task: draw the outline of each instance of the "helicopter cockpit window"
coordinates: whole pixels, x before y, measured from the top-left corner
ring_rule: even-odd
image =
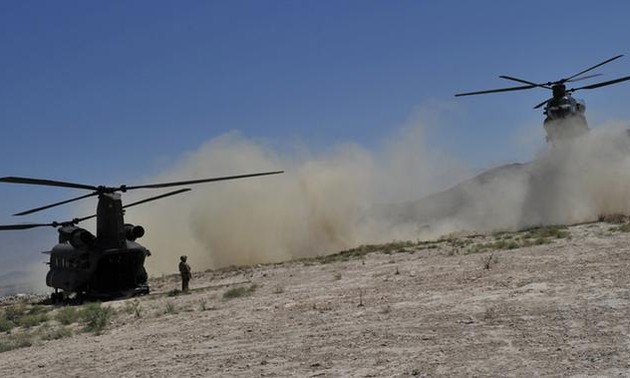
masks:
[[[554,103],[550,103],[547,110],[549,116],[554,119],[566,117],[574,112],[574,107],[571,101],[565,98],[559,101]]]

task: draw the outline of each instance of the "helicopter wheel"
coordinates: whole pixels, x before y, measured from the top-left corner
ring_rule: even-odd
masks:
[[[63,293],[55,292],[56,293],[52,293],[50,297],[52,304],[57,304],[62,302],[63,300]]]
[[[75,298],[76,304],[81,305],[83,304],[86,298],[87,297],[83,294],[85,293],[78,292],[80,293],[77,293]]]

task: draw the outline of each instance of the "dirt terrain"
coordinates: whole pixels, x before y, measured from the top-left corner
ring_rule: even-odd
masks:
[[[102,304],[117,309],[110,323],[100,336],[80,331],[60,340],[42,341],[0,354],[0,376],[102,377],[221,376],[381,377],[386,376],[563,376],[583,375],[630,376],[630,277],[630,233],[623,232],[613,223],[583,224],[547,234],[520,233],[454,237],[433,243],[399,243],[355,250],[332,257],[270,265],[196,273],[191,283],[193,291],[186,295],[169,295],[179,284],[177,275],[152,279],[153,295]],[[245,290],[231,299],[223,297],[226,291],[240,287]]]

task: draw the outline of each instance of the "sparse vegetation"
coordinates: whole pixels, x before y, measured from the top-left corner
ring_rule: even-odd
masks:
[[[26,314],[27,314],[27,310],[26,305],[19,303],[21,304],[16,304],[8,307],[6,308],[4,313],[6,318],[7,319],[15,324],[17,324],[20,318]]]
[[[49,310],[47,307],[38,305],[30,306],[21,303],[15,305],[9,306],[5,308],[3,315],[0,319],[0,331],[5,332],[10,330],[15,327],[31,328],[45,322],[49,319],[47,313]]]
[[[18,334],[9,336],[0,340],[0,353],[20,348],[28,347],[32,345],[32,339],[30,335],[23,333]]]
[[[174,303],[171,301],[167,301],[165,307],[165,313],[168,314],[175,314],[178,312],[176,307]]]
[[[524,238],[533,239],[559,239],[568,238],[570,235],[568,231],[566,226],[549,226],[545,227],[534,228],[526,231]]]
[[[0,317],[0,332],[8,332],[12,330],[15,326],[15,324],[4,316]]]
[[[141,318],[142,316],[142,306],[141,306],[139,301],[137,300],[132,300],[134,301],[129,301],[125,303],[125,305],[122,309],[123,312],[127,314],[132,314],[137,318]]]
[[[72,336],[72,330],[69,328],[64,326],[54,327],[49,326],[47,324],[41,328],[39,332],[43,340],[55,340]]]
[[[255,284],[248,287],[238,287],[227,290],[223,295],[223,298],[227,300],[230,299],[248,296],[252,295],[255,291],[257,287]]]
[[[68,320],[70,324],[77,319],[69,315],[72,311],[77,312],[73,307],[72,310],[63,309],[58,312],[55,317],[48,316],[52,307],[40,305],[32,305],[24,303],[20,303],[5,307],[3,312],[0,316],[0,332],[4,332],[9,333],[0,340],[0,352],[31,346],[38,340],[51,340],[71,336],[72,332],[69,328],[61,326],[51,326],[50,320],[54,319],[62,323]],[[71,317],[73,321],[69,321]]]
[[[112,308],[107,306],[103,307],[100,303],[92,303],[85,306],[81,311],[80,316],[81,320],[85,325],[84,330],[87,332],[91,332],[96,334],[100,334],[108,324],[113,314]]]
[[[481,261],[482,261],[483,268],[486,270],[490,270],[497,262],[498,264],[498,259],[496,255],[494,253],[490,253],[489,255],[482,257]]]
[[[627,224],[619,225],[621,226],[611,228],[610,232],[623,232],[625,233],[630,232],[630,223],[625,223]]]
[[[493,235],[495,240],[483,243],[471,244],[466,249],[466,253],[476,253],[492,251],[510,250],[537,245],[541,245],[550,243],[555,239],[562,239],[569,238],[570,234],[566,226],[549,226],[547,227],[540,227],[514,233],[500,232]]]
[[[411,241],[394,241],[390,243],[371,245],[364,245],[337,253],[313,258],[302,259],[301,261],[306,264],[315,263],[326,264],[339,262],[343,262],[363,257],[368,254],[378,252],[386,254],[403,253],[412,253],[422,249],[431,249],[436,248],[443,241],[419,241],[415,242]]]
[[[46,322],[49,318],[47,314],[27,314],[18,319],[18,321],[17,325],[18,325],[25,328],[29,328],[34,327],[42,323]]]
[[[71,306],[61,308],[56,314],[55,319],[64,325],[69,325],[75,323],[79,318],[79,313],[76,308]]]
[[[600,222],[604,222],[612,224],[623,224],[629,221],[630,219],[627,215],[619,213],[616,213],[612,214],[603,214],[598,217],[598,221]]]

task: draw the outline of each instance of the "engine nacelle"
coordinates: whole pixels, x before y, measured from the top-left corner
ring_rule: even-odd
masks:
[[[79,249],[93,244],[95,240],[95,236],[88,231],[84,229],[72,226],[68,226],[59,228],[59,242],[64,243],[68,242],[75,248]]]
[[[131,224],[125,224],[125,238],[130,241],[135,241],[135,240],[144,236],[145,232],[144,228],[141,226],[135,226]]]

